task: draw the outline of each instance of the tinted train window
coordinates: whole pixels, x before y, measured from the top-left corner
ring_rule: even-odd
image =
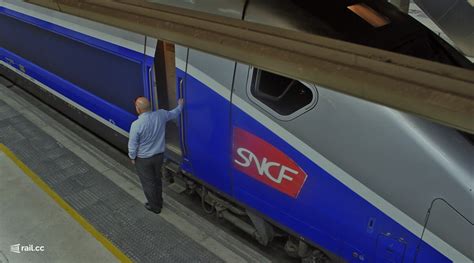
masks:
[[[134,61],[103,50],[79,41],[69,38],[21,21],[5,15],[0,15],[0,46],[20,56],[91,93],[133,114],[135,113],[133,99],[143,94],[142,66],[139,61]]]
[[[305,85],[299,81],[265,71],[263,70],[255,69],[252,80],[251,89],[251,94],[257,99],[279,115],[288,116],[311,104],[314,100],[315,93]]]

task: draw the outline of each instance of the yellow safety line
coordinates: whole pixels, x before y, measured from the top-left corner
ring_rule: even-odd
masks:
[[[31,170],[20,160],[4,145],[0,143],[0,151],[4,152],[21,170],[31,178],[33,182],[49,195],[52,198],[65,210],[87,231],[115,256],[122,262],[131,262],[133,261],[129,258],[119,249],[90,224],[75,210],[55,192],[37,175]]]

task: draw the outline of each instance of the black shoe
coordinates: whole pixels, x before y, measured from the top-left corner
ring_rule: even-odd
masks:
[[[156,214],[160,214],[161,213],[161,209],[155,210],[157,209],[152,209],[150,205],[148,204],[150,203],[146,203],[145,206],[146,209]]]
[[[145,204],[145,206],[147,206],[151,207],[147,201]],[[159,210],[162,210],[163,207],[161,206]]]

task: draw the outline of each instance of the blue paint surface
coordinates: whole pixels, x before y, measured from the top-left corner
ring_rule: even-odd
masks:
[[[192,173],[202,180],[228,195],[232,194],[231,190],[230,169],[230,159],[229,157],[231,144],[230,120],[230,102],[219,95],[197,80],[192,76],[188,74],[186,77],[184,97],[186,101],[184,110],[185,116],[187,159],[192,166]],[[177,68],[178,76],[184,73]]]

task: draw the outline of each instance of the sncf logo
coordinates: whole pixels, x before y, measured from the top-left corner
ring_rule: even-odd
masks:
[[[250,167],[253,162],[257,169],[259,175],[261,176],[265,175],[267,178],[276,183],[281,184],[283,179],[290,181],[293,181],[293,177],[287,174],[287,172],[297,176],[298,172],[286,166],[276,162],[272,162],[268,161],[266,157],[263,158],[261,163],[255,154],[249,150],[244,148],[238,148],[237,151],[238,156],[244,161],[241,162],[235,158],[234,162],[243,167]],[[280,169],[276,177],[270,173],[270,168],[274,166]]]
[[[240,128],[234,127],[233,148],[233,160],[234,168],[245,174],[286,194],[295,198],[297,197],[307,177],[307,175],[294,161],[281,151],[264,140]]]

